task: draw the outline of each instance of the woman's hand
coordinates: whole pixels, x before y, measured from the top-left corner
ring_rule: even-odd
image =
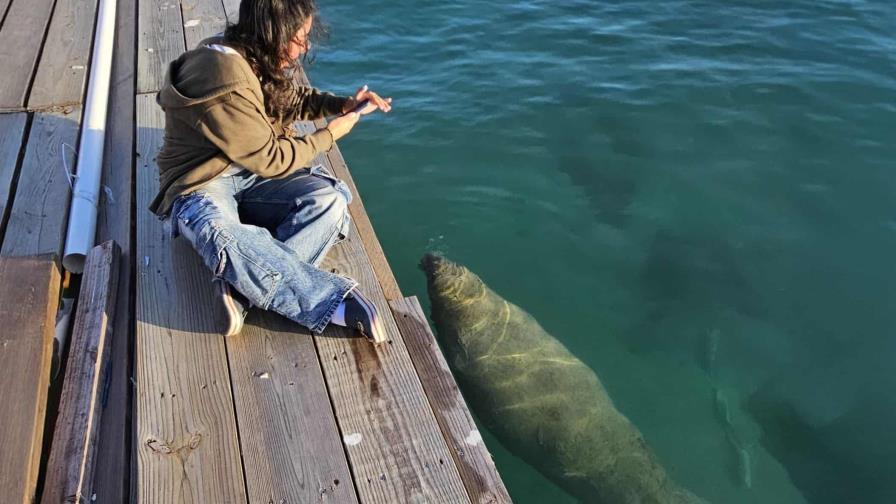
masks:
[[[332,134],[334,141],[338,140],[350,132],[360,118],[360,114],[356,112],[349,112],[349,113],[336,117],[329,121],[326,127]]]
[[[335,141],[348,134],[359,120],[362,115],[368,114],[376,110],[381,110],[385,112],[391,111],[391,98],[384,99],[375,93],[369,90],[366,84],[356,92],[355,96],[349,99],[343,108],[343,115],[337,117],[330,120],[327,126],[333,136]],[[365,100],[369,103],[360,111],[353,111],[356,106]]]
[[[366,115],[378,109],[387,113],[391,111],[391,106],[392,98],[383,99],[376,93],[368,90],[368,86],[364,85],[363,87],[359,88],[354,97],[349,99],[343,109],[343,113],[347,113],[353,110],[357,105],[366,100],[368,101],[368,105],[360,111],[360,115]]]

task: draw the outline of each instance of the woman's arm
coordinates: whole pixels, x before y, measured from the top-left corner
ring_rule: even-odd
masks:
[[[277,136],[264,111],[259,109],[257,101],[243,95],[252,91],[234,91],[224,100],[210,107],[197,122],[196,129],[217,147],[232,161],[265,178],[274,178],[286,176],[294,171],[309,165],[317,154],[329,150],[334,143],[334,136],[328,129],[324,128],[306,136],[293,138],[284,136]]]
[[[353,97],[342,97],[336,96],[331,93],[323,92],[311,87],[293,85],[292,113],[287,115],[284,122],[288,123],[297,120],[315,120],[329,116],[347,113],[353,109],[362,102],[367,101],[372,105],[361,115],[369,113],[377,109],[387,112],[391,110],[391,98],[382,99],[377,93],[368,90],[367,84],[359,88]]]
[[[286,114],[285,122],[291,122],[297,120],[314,120],[343,113],[351,98],[337,96],[328,92],[323,92],[315,88],[293,84],[290,109],[291,113]]]

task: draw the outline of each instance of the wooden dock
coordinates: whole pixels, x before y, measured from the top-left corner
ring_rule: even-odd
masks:
[[[168,62],[236,19],[239,0],[119,0],[118,8],[101,205],[97,243],[112,239],[121,247],[113,324],[107,338],[112,350],[104,386],[94,476],[84,502],[304,503],[311,502],[417,503],[506,502],[510,499],[415,297],[403,297],[369,220],[360,195],[338,147],[315,160],[347,183],[355,196],[350,208],[353,224],[350,236],[331,250],[323,266],[357,279],[385,316],[389,343],[376,348],[344,328],[332,327],[318,336],[272,313],[252,311],[240,337],[223,338],[223,311],[213,293],[210,274],[184,239],[171,242],[157,218],[146,209],[158,186],[155,158],[163,139],[164,115],[154,101]],[[66,169],[74,164],[98,0],[0,0],[0,171],[0,256],[61,256],[71,189]],[[8,478],[24,485],[9,501],[30,502],[35,493],[49,495],[30,466]],[[32,352],[35,363],[16,361],[47,374],[44,350]],[[51,281],[50,301],[59,287],[59,275],[32,268]],[[8,294],[24,284],[1,284],[0,300],[16,298]],[[0,362],[10,362],[5,343],[9,338],[1,333]],[[0,495],[9,495],[6,468],[0,475]],[[45,464],[52,440],[44,438],[42,458]],[[323,124],[299,123],[300,131],[312,131]],[[43,414],[33,415],[19,422],[43,422]]]

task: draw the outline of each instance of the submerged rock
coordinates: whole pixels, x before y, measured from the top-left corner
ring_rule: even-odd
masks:
[[[608,504],[626,503],[655,504],[695,503],[704,501],[672,481],[635,426],[617,410],[595,373],[542,328],[531,315],[491,291],[480,278],[467,269],[440,256],[427,254],[420,263],[427,277],[433,317],[439,338],[467,398],[477,415],[509,450],[526,461],[569,493],[585,502]]]

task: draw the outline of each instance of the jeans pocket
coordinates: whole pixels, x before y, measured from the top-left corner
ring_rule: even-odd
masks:
[[[181,197],[181,204],[177,208],[177,212],[172,214],[173,218],[172,225],[177,227],[179,231],[192,245],[194,249],[202,255],[204,259],[215,256],[233,240],[233,236],[228,232],[215,220],[217,211],[204,193],[192,193]]]
[[[245,246],[238,240],[230,239],[226,247],[220,250],[219,262],[215,270],[216,277],[220,278],[232,285],[253,304],[265,310],[269,308],[280,286],[282,275],[276,268],[267,261],[259,251],[252,247]]]

